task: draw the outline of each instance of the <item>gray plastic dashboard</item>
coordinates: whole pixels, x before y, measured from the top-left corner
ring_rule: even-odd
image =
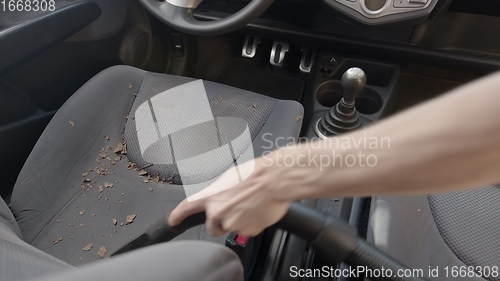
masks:
[[[346,15],[366,25],[379,25],[399,22],[425,20],[429,15],[437,4],[438,0],[323,0],[327,5],[332,7]]]

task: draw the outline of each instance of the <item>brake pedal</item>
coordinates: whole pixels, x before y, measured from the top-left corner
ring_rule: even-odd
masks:
[[[284,59],[286,54],[289,50],[289,43],[274,41],[270,57],[270,61],[271,65],[279,67],[283,66]]]
[[[310,73],[314,64],[314,62],[316,55],[316,51],[315,49],[303,48],[302,51],[302,56],[299,67],[299,70],[304,73]]]
[[[242,50],[242,57],[252,58],[255,56],[258,44],[261,42],[261,38],[257,36],[247,35],[244,42]]]

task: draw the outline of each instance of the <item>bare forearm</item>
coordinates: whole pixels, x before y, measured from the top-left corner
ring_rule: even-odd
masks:
[[[500,113],[500,75],[496,74],[439,98],[392,117],[366,129],[341,136],[336,140],[320,141],[314,145],[302,145],[277,151],[276,165],[288,154],[296,159],[293,169],[277,169],[277,173],[283,178],[290,178],[294,183],[282,182],[277,193],[282,199],[291,200],[307,197],[330,196],[360,196],[383,193],[402,194],[414,194],[437,193],[476,187],[500,182]],[[309,160],[313,156],[319,157],[323,155],[324,163]],[[328,156],[330,160],[329,165],[323,166]],[[282,167],[287,163],[281,162]]]
[[[500,182],[499,164],[500,160],[500,114],[497,108],[500,101],[500,73],[458,90],[453,93],[390,118],[368,128],[328,141],[320,141],[307,145],[301,144],[276,150],[265,156],[238,166],[238,170],[251,175],[240,183],[239,175],[233,171],[224,173],[216,182],[197,194],[192,201],[186,200],[170,214],[169,223],[174,226],[191,214],[205,210],[207,215],[207,228],[215,234],[221,234],[226,230],[249,236],[257,235],[265,228],[277,222],[286,213],[290,201],[304,198],[344,196],[366,196],[383,193],[402,194],[416,194],[437,193],[482,186]]]

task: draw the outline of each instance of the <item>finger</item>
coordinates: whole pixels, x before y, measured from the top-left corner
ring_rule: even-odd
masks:
[[[205,211],[205,205],[203,201],[202,200],[192,201],[194,202],[189,202],[185,199],[171,212],[168,218],[168,224],[172,226],[177,225],[183,221],[183,220],[192,215],[200,212]]]
[[[206,227],[208,232],[213,236],[220,236],[227,232],[222,226],[222,224],[218,221],[216,221],[212,219],[208,219],[206,223]]]
[[[209,197],[222,192],[228,189],[236,186],[240,183],[238,174],[235,169],[230,169],[225,172],[208,186],[200,191],[188,197],[188,201],[194,201]]]
[[[222,196],[218,196],[217,202],[211,197],[206,198],[207,204],[217,204],[217,207],[213,214],[216,218],[220,218],[226,216],[226,214],[230,213],[233,208],[238,205],[242,202],[251,198],[255,193],[251,185],[249,187],[247,183],[243,182],[239,185],[243,188],[238,189],[241,191],[236,194],[229,192],[220,195],[226,195],[227,198],[223,199],[219,198]]]
[[[255,222],[251,222],[248,218],[245,218],[244,213],[238,211],[227,217],[223,222],[222,228],[238,234],[239,235],[250,237],[254,237],[263,231],[258,231],[259,227],[255,227]]]
[[[236,210],[232,210],[232,212],[226,215],[224,220],[222,221],[221,225],[223,229],[232,230],[230,231],[235,231],[241,228],[242,223],[241,218],[241,214],[240,212]]]

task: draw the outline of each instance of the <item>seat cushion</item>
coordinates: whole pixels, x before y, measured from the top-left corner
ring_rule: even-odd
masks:
[[[140,280],[157,281],[184,281],[188,280],[205,281],[243,281],[243,268],[239,259],[230,249],[216,244],[199,241],[184,241],[178,242],[166,243],[152,246],[112,258],[108,260],[83,266],[77,270],[61,272],[40,278],[30,279],[25,281],[68,281],[109,280],[132,281]]]
[[[77,270],[73,267],[39,250],[23,241],[15,232],[15,222],[11,221],[12,215],[2,199],[0,200],[0,279],[12,281],[31,280],[89,280],[116,279],[121,281],[143,279],[147,275],[148,280],[180,280],[230,281],[243,279],[243,269],[238,257],[228,248],[212,243],[198,241],[174,242],[153,246],[116,257],[103,263],[94,264]]]
[[[157,80],[172,80],[172,75],[152,74],[128,66],[118,66],[103,71],[88,82],[72,96],[58,112],[47,127],[34,148],[20,174],[12,195],[11,206],[25,241],[46,252],[71,264],[76,265],[99,259],[97,252],[103,245],[107,250],[105,256],[113,252],[141,233],[154,222],[168,214],[186,195],[185,185],[171,184],[157,177],[144,173],[139,163],[144,155],[139,152],[132,164],[127,151],[140,147],[123,146],[125,126],[131,126],[129,114],[137,97],[146,94],[142,87],[147,78],[153,83]],[[296,115],[302,115],[302,106],[296,102],[269,100],[273,105],[266,118],[260,119],[263,124],[253,134],[251,148],[255,156],[285,144],[297,137],[302,123]],[[223,243],[225,237],[211,238],[201,225],[188,231],[177,239],[198,239],[211,240]],[[244,91],[251,105],[267,99],[257,94],[250,94]],[[231,91],[238,95],[240,90],[221,85],[215,88]],[[217,104],[211,104],[211,112],[218,112]],[[197,80],[185,78],[182,82],[192,82]],[[248,125],[255,121],[245,120]],[[198,187],[209,184],[201,182]],[[140,132],[141,128],[136,128],[136,133]],[[207,86],[208,92],[213,87]],[[222,112],[219,116],[225,117]]]

